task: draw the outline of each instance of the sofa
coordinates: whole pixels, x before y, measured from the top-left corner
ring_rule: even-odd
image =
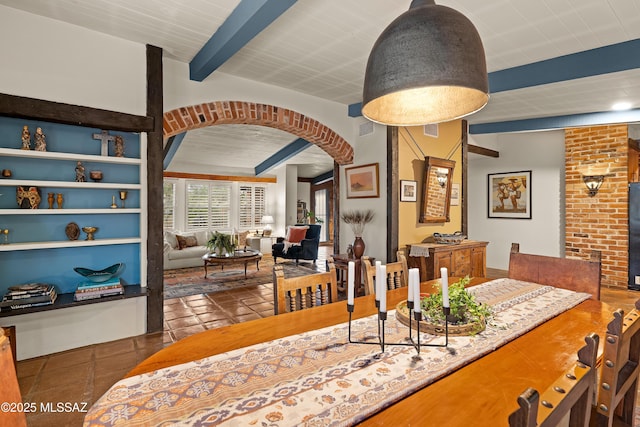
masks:
[[[321,224],[297,224],[287,228],[287,237],[278,237],[275,244],[272,247],[272,255],[274,259],[274,263],[277,263],[277,257],[288,259],[294,259],[298,265],[299,260],[307,260],[315,262],[318,257],[318,249],[320,241]],[[298,230],[303,230],[304,234],[298,236],[302,239],[293,237],[296,234],[298,234]]]
[[[206,245],[212,233],[208,230],[204,230],[192,232],[184,232],[176,230],[164,231],[164,246],[163,250],[164,256],[163,270],[172,269],[201,266],[203,265],[202,256],[209,252]]]
[[[209,230],[202,230],[186,232],[175,230],[164,231],[164,246],[163,251],[164,257],[163,270],[191,267],[203,266],[202,256],[210,251],[206,245],[213,232]],[[246,238],[250,232],[246,231],[238,234],[239,246],[241,248],[246,246]]]

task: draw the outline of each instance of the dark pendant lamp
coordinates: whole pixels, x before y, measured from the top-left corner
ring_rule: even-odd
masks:
[[[362,114],[372,121],[388,125],[405,126],[445,122],[463,117],[479,110],[487,104],[489,96],[486,63],[483,45],[476,28],[464,15],[446,6],[436,5],[433,0],[413,0],[409,10],[398,17],[380,35],[370,53],[365,73]]]

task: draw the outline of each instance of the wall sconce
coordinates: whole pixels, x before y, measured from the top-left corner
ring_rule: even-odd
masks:
[[[445,171],[441,170],[436,170],[436,178],[439,185],[444,188],[447,182],[448,175],[446,169]]]
[[[592,197],[596,195],[598,191],[604,180],[604,175],[584,175],[583,180],[589,192],[589,196]]]

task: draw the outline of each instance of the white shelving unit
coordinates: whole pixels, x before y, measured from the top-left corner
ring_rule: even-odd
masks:
[[[141,238],[117,238],[113,239],[86,240],[62,241],[34,242],[13,243],[5,245],[0,245],[0,252],[23,250],[35,250],[61,248],[99,246],[124,244],[137,243],[141,242]]]

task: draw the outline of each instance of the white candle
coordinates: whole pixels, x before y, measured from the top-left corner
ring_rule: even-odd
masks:
[[[411,269],[409,270],[408,283],[408,296],[407,301],[409,302],[413,302],[414,300],[414,281],[412,275]]]
[[[379,281],[383,284],[380,291],[380,303],[379,312],[387,312],[387,300],[386,271],[386,265],[381,265],[380,270],[381,275],[380,278],[383,279]]]
[[[380,301],[380,295],[382,291],[381,285],[383,281],[382,278],[380,270],[381,266],[381,261],[376,261],[375,264],[376,271],[375,284],[375,297],[376,301]]]
[[[448,271],[446,267],[443,267],[440,269],[441,275],[442,293],[443,307],[450,307],[448,288]]]
[[[415,268],[411,268],[413,269],[409,269],[409,283],[414,283],[412,288],[414,303],[414,312],[421,312],[420,301],[420,284],[419,269]]]
[[[353,261],[349,261],[348,264],[348,282],[347,301],[349,305],[353,305],[354,303],[354,286],[355,268],[355,264]]]
[[[420,276],[419,269],[414,268],[410,270],[410,277],[414,276],[413,277],[414,287],[413,286],[414,298],[414,312],[421,312],[420,301]]]

